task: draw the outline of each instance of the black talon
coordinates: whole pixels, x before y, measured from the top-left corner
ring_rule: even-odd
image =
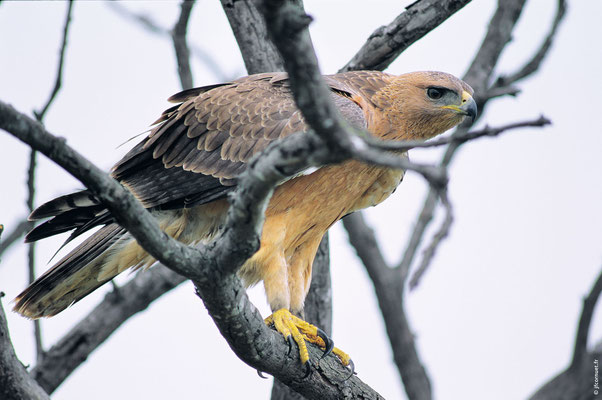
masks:
[[[355,367],[353,362],[350,358],[349,360],[349,364],[346,368],[350,369],[351,373],[350,374],[345,380],[345,381],[351,378],[355,373]]]
[[[257,372],[258,376],[263,379],[267,379],[269,378],[263,375],[263,371],[262,371],[258,369]]]
[[[334,343],[327,335],[324,331],[319,328],[317,328],[317,334],[324,342],[326,347],[322,357],[323,358],[330,354],[334,348]]]
[[[289,347],[288,351],[287,356],[290,355],[293,348],[296,344],[292,336],[293,335],[289,335],[286,339]]]
[[[304,365],[306,369],[305,375],[301,378],[302,380],[307,378],[311,375],[312,371],[311,366],[309,361],[306,361]]]

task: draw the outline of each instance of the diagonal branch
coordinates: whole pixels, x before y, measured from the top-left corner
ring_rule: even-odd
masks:
[[[389,25],[380,27],[369,37],[367,41],[358,52],[340,71],[361,70],[384,70],[406,49],[412,44],[434,29],[472,0],[418,0],[413,3],[393,21]]]

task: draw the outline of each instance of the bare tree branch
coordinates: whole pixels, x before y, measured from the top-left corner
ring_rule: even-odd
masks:
[[[586,357],[587,351],[587,345],[589,334],[589,330],[595,307],[601,292],[602,292],[602,269],[589,293],[583,301],[583,306],[579,322],[575,340],[573,357],[569,368],[578,368],[582,361]]]
[[[443,189],[438,191],[438,196],[441,200],[443,206],[445,210],[445,215],[444,220],[439,229],[433,237],[432,241],[425,249],[423,253],[423,257],[420,264],[413,274],[409,282],[409,286],[411,290],[417,286],[422,276],[426,271],[434,257],[434,255],[440,243],[448,236],[453,220],[453,211],[451,203],[447,195],[447,190]]]
[[[602,340],[590,351],[586,350],[591,322],[596,304],[602,291],[602,269],[588,295],[585,297],[576,335],[572,361],[567,368],[538,389],[530,398],[530,400],[554,400],[577,399],[594,399],[599,393],[599,387],[594,386],[595,367],[600,368],[599,364],[602,357]]]
[[[568,368],[539,388],[528,400],[586,400],[595,399],[600,394],[595,392],[594,383],[594,366],[599,365],[602,358],[602,341],[592,351],[588,352],[579,364],[578,368]]]
[[[409,400],[428,400],[432,398],[432,388],[425,368],[420,360],[412,331],[403,306],[404,281],[401,275],[387,265],[378,246],[373,230],[367,225],[361,213],[354,213],[344,218],[343,223],[349,235],[350,242],[364,264],[373,284],[389,339],[395,362]]]
[[[7,400],[21,400],[25,399],[38,400],[49,400],[50,398],[28,373],[25,368],[17,358],[14,351],[10,337],[6,318],[2,304],[0,303],[0,398]],[[0,293],[0,298],[5,294]]]
[[[55,83],[49,98],[41,111],[33,112],[39,122],[43,121],[45,115],[60,90],[62,83],[62,78],[64,62],[67,44],[68,33],[71,21],[73,5],[73,1],[69,0],[63,31],[62,41],[59,53],[59,59]]]
[[[461,144],[477,139],[485,137],[495,137],[507,131],[528,127],[543,127],[551,124],[551,121],[543,115],[536,119],[510,123],[499,127],[492,127],[486,126],[481,129],[468,131],[464,130],[460,130],[453,135],[433,139],[426,142],[422,141],[408,141],[398,142],[378,140],[367,140],[370,146],[377,149],[402,152],[417,148],[426,148],[439,147],[444,145],[448,145],[452,143]]]
[[[41,111],[34,111],[34,115],[39,122],[42,123],[46,113],[60,91],[62,84],[63,69],[67,44],[68,34],[71,20],[73,5],[73,1],[70,0],[67,7],[66,15],[63,32],[62,40],[59,52],[59,58],[55,82],[54,86],[48,99]],[[28,191],[27,206],[29,213],[33,211],[35,203],[35,176],[37,151],[31,148],[29,160],[27,180],[27,187]],[[42,359],[44,353],[42,339],[41,322],[38,320],[33,321],[36,355],[38,362]],[[36,279],[35,267],[35,243],[28,244],[28,278],[30,285]],[[30,223],[28,228],[33,228],[34,223]]]
[[[109,1],[105,3],[117,14],[123,18],[131,20],[149,32],[162,37],[172,37],[172,32],[168,29],[160,26],[149,16],[132,12],[117,1]],[[224,73],[222,67],[214,60],[215,59],[200,47],[193,44],[188,45],[191,54],[208,68],[218,81],[227,81],[231,79],[231,77]]]
[[[498,2],[498,6],[489,24],[489,28],[484,39],[465,76],[464,80],[472,86],[475,91],[475,100],[479,106],[481,115],[483,107],[481,103],[486,102],[486,97],[483,97],[487,92],[493,71],[503,50],[510,41],[512,37],[512,32],[525,4],[525,0],[506,0]]]
[[[27,190],[28,194],[27,201],[27,206],[29,213],[33,212],[35,199],[35,175],[37,150],[31,149],[30,152],[27,179]],[[36,358],[39,362],[43,356],[44,352],[42,338],[41,322],[38,320],[33,320],[34,336]],[[36,263],[35,258],[35,243],[28,243],[28,253],[27,257],[28,261],[28,280],[29,284],[33,283],[36,278],[36,274],[35,267]],[[29,223],[29,229],[33,228],[34,223]]]
[[[190,64],[190,54],[186,38],[188,22],[190,18],[191,12],[195,2],[194,0],[182,0],[180,7],[181,7],[181,12],[178,20],[171,33],[178,67],[178,74],[181,84],[183,90],[193,88],[193,79]]]
[[[156,299],[185,281],[185,278],[161,265],[157,265],[148,271],[142,271],[136,274],[134,278],[121,287],[107,294],[103,300],[83,319],[54,345],[46,351],[44,356],[31,372],[31,375],[49,395],[80,365],[87,359],[90,354],[127,320],[137,313],[146,309]]]
[[[24,217],[12,230],[9,234],[4,234],[4,237],[2,241],[0,241],[0,256],[13,244],[21,238],[30,228],[30,222]]]
[[[340,71],[361,70],[365,69],[372,70],[384,70],[406,49],[412,44],[437,27],[452,15],[472,0],[418,0],[413,3],[390,24],[379,28],[369,37],[367,41],[358,52]]]
[[[557,0],[557,9],[556,14],[549,32],[538,51],[533,56],[524,66],[517,71],[506,76],[500,76],[496,81],[494,85],[489,89],[488,94],[489,97],[496,97],[496,92],[501,92],[503,89],[512,92],[511,85],[531,75],[538,70],[551,48],[561,22],[566,14],[566,9],[567,5],[565,0]]]
[[[283,67],[282,61],[273,43],[268,39],[265,25],[265,21],[257,9],[253,1],[220,0],[240,49],[248,74],[253,74],[261,72],[282,71]]]

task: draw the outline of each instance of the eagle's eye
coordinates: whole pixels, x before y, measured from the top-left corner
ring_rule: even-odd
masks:
[[[427,93],[428,97],[434,100],[437,100],[444,96],[444,89],[440,88],[431,87],[427,89]]]

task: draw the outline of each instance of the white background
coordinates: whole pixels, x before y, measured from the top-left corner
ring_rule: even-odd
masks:
[[[483,139],[463,146],[451,168],[450,194],[456,213],[451,235],[440,248],[432,266],[418,289],[407,294],[406,308],[416,336],[419,352],[429,372],[437,399],[523,399],[566,366],[570,360],[582,298],[588,292],[602,264],[602,158],[602,130],[599,123],[602,89],[602,54],[600,50],[602,3],[594,1],[569,2],[569,11],[547,60],[535,76],[520,84],[521,96],[491,102],[480,124],[496,125],[546,115],[555,122],[551,128],[514,131],[496,139]],[[169,39],[151,35],[101,2],[77,2],[74,9],[61,93],[45,119],[48,130],[67,139],[68,143],[99,166],[108,169],[132,144],[116,147],[143,130],[168,106],[165,99],[179,90],[172,45]],[[55,392],[55,399],[150,398],[268,398],[272,380],[263,380],[230,351],[188,283],[183,285],[126,323]],[[370,284],[340,225],[331,230],[334,311],[334,341],[353,356],[359,376],[388,399],[405,398]],[[53,85],[66,4],[61,2],[3,2],[0,7],[0,99],[27,113],[44,105]],[[307,11],[316,18],[311,31],[323,72],[333,73],[350,59],[370,33],[399,14],[408,1],[305,1]],[[481,41],[497,2],[490,0],[471,3],[399,57],[387,72],[398,74],[415,70],[443,70],[462,77]],[[367,212],[391,264],[398,261],[427,189],[421,178],[410,173],[390,200]],[[244,66],[219,2],[203,0],[195,6],[189,30],[189,41],[212,55],[226,78],[244,75]],[[25,216],[27,147],[7,134],[0,132],[0,220],[8,231]],[[496,72],[514,72],[538,48],[554,16],[556,1],[530,0]],[[81,184],[43,157],[39,158],[37,204],[78,188]],[[26,286],[26,247],[20,244],[4,254],[0,268],[0,289],[11,299]],[[55,318],[43,321],[45,345],[51,345],[103,297],[103,288]],[[26,364],[34,364],[32,323],[10,312],[9,325],[18,356]],[[162,26],[171,27],[180,13],[176,2],[131,2],[122,5],[153,16]],[[211,84],[221,80],[196,59],[192,64],[196,86]],[[38,255],[40,271],[61,242],[61,238],[40,243]],[[602,339],[602,314],[598,308],[591,330],[592,341]],[[413,160],[438,161],[441,151],[413,151]],[[268,312],[261,289],[253,289],[252,298],[266,316]]]

